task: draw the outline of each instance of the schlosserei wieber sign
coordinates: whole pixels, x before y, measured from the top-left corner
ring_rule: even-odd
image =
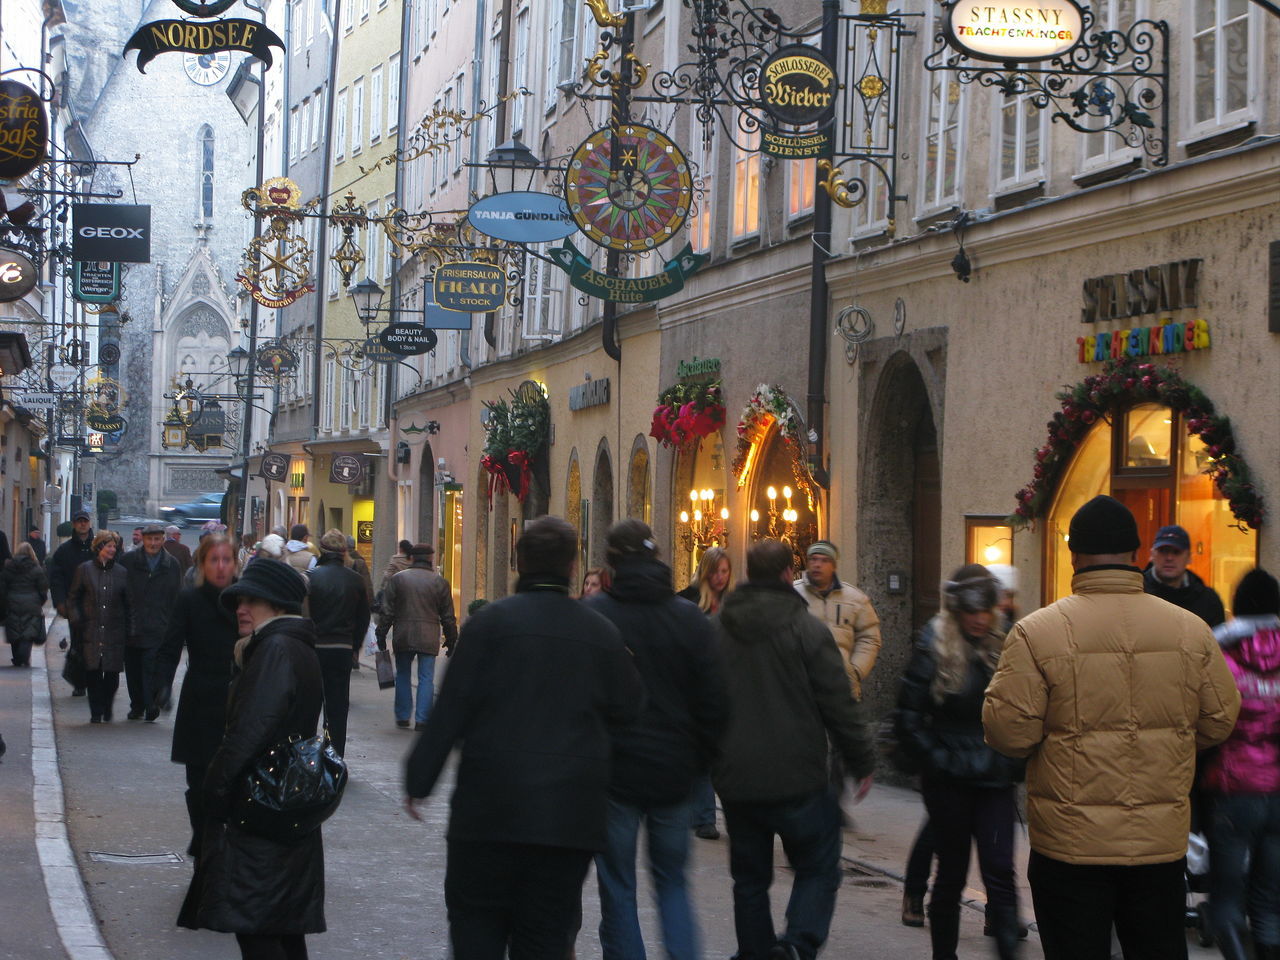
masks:
[[[461,261],[438,265],[434,274],[435,302],[445,310],[470,313],[496,311],[504,305],[506,294],[506,281],[504,269],[494,264],[474,261]]]
[[[761,64],[759,97],[760,105],[777,126],[762,130],[761,153],[788,159],[806,159],[830,154],[832,147],[830,127],[839,85],[836,70],[820,49],[806,44],[790,44],[775,51]]]
[[[489,237],[516,243],[539,243],[562,239],[576,232],[578,228],[563,197],[534,191],[511,191],[482,198],[470,207],[466,218],[473,228]]]
[[[973,59],[1007,63],[1024,63],[1041,61],[1063,56],[1082,41],[1084,29],[1084,11],[1074,0],[957,0],[944,12],[943,34],[948,44],[961,53]]]

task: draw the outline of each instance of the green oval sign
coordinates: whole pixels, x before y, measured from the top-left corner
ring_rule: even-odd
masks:
[[[434,290],[437,305],[447,310],[470,313],[481,313],[499,310],[505,302],[506,290],[506,278],[503,269],[493,264],[471,261],[464,261],[440,265],[434,273]]]

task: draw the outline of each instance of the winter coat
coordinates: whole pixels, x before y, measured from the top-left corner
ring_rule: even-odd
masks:
[[[1211,628],[1224,623],[1226,618],[1222,602],[1216,591],[1206,586],[1202,579],[1190,570],[1186,571],[1186,585],[1181,587],[1170,587],[1155,576],[1154,567],[1149,565],[1144,572],[1143,587],[1146,593],[1160,598],[1197,615]]]
[[[38,562],[43,565],[46,559],[46,544],[43,538],[39,536],[28,536],[26,540],[32,547]]]
[[[727,802],[774,802],[802,798],[825,788],[828,782],[828,736],[843,759],[850,776],[861,779],[873,771],[875,760],[873,740],[861,708],[853,696],[842,666],[842,657],[827,627],[807,611],[804,599],[787,584],[748,581],[727,595],[719,612],[712,617],[727,683],[729,716],[719,759],[713,764],[712,777],[716,792]]]
[[[194,563],[191,550],[178,539],[166,539],[163,543],[163,547],[179,564],[184,575],[192,568]]]
[[[1242,697],[1241,709],[1233,732],[1208,761],[1204,775],[1204,788],[1221,793],[1280,793],[1280,617],[1241,617],[1215,628],[1215,636],[1223,650],[1227,663]]]
[[[902,750],[921,767],[922,776],[960,782],[970,786],[1000,788],[1020,782],[1025,775],[1025,761],[1003,756],[985,744],[982,717],[984,694],[994,672],[985,659],[977,657],[971,659],[965,682],[957,692],[946,695],[939,704],[931,690],[937,671],[937,623],[932,619],[919,634],[900,687],[895,718],[895,735]]]
[[[348,552],[345,556],[344,565],[360,576],[366,591],[366,602],[371,604],[374,596],[371,575],[368,565],[362,556],[354,552]]]
[[[188,661],[175,716],[171,761],[200,767],[206,767],[221,743],[226,721],[227,700],[232,673],[234,647],[238,637],[236,620],[219,601],[221,590],[208,584],[185,588],[179,593],[168,621],[165,637],[156,657],[156,674],[162,686],[171,686],[185,647]]]
[[[56,607],[62,607],[66,602],[76,571],[83,563],[93,560],[92,537],[86,536],[83,540],[73,535],[57,547],[49,559],[46,566],[52,601]]]
[[[1010,630],[982,712],[987,744],[1005,755],[1028,758],[1027,779],[1030,844],[1040,854],[1069,863],[1134,865],[1173,862],[1186,853],[1195,752],[1220,742],[1232,732],[1241,698],[1217,644],[1203,619],[1143,592],[1142,573],[1135,567],[1101,566],[1078,570],[1072,580],[1072,594],[1023,618]]]
[[[696,607],[672,593],[670,568],[654,559],[627,559],[617,562],[610,588],[582,602],[610,620],[618,629],[643,682],[646,695],[640,718],[615,733],[609,793],[633,805],[668,805],[689,797],[695,779],[707,773],[725,721],[724,679],[715,653],[709,619]]]
[[[358,649],[365,636],[370,620],[369,603],[364,584],[359,574],[345,565],[341,553],[322,553],[321,558],[309,574],[308,597],[309,613],[315,628],[317,648],[342,648],[348,650]]]
[[[8,562],[0,576],[0,595],[3,599],[5,633],[7,641],[12,645],[19,642],[43,643],[46,635],[43,608],[50,587],[45,570],[28,556],[18,556]]]
[[[308,542],[290,539],[285,546],[284,561],[305,576],[311,565],[318,555]]]
[[[119,673],[122,669],[130,619],[126,571],[113,559],[104,566],[97,558],[78,567],[67,597],[68,622],[80,637],[87,669]]]
[[[434,656],[439,654],[442,628],[446,647],[451,647],[458,636],[451,586],[443,577],[433,571],[427,563],[421,562],[395,575],[387,582],[383,592],[382,611],[379,615],[376,635],[379,643],[384,643],[387,633],[391,630],[394,653],[417,653]]]
[[[880,621],[867,595],[851,585],[837,579],[831,590],[825,595],[810,583],[807,576],[793,582],[793,586],[807,604],[809,611],[829,628],[840,651],[855,698],[861,699],[862,683],[874,667],[881,645]]]
[[[409,568],[412,564],[411,559],[406,555],[397,553],[391,557],[384,571],[381,583],[379,587],[379,592],[384,591],[389,580],[398,573]]]
[[[119,563],[126,573],[131,615],[128,646],[146,649],[156,649],[164,642],[168,621],[182,585],[183,572],[180,563],[169,553],[161,549],[154,571],[148,563],[144,549],[140,547],[124,554]]]
[[[273,745],[292,737],[307,738],[315,735],[323,698],[320,668],[314,649],[314,632],[308,619],[285,615],[263,622],[243,650],[243,667],[231,684],[224,738],[210,764],[204,785],[206,807],[211,817],[191,889],[178,921],[181,925],[237,933],[275,935],[318,933],[325,930],[323,841],[320,828],[294,842],[282,842],[249,834],[228,823],[244,774],[252,763]]]
[[[606,846],[606,817],[612,732],[638,717],[644,696],[641,681],[616,628],[606,618],[570,596],[566,579],[521,577],[514,595],[489,604],[469,617],[423,733],[406,763],[406,792],[412,798],[426,797],[432,790],[454,745],[461,745],[448,830],[449,840],[540,845],[599,851]]]

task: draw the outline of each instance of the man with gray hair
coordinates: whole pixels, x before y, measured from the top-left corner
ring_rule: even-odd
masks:
[[[181,529],[173,524],[164,527],[165,539],[162,546],[179,564],[184,575],[193,565],[192,553],[189,548],[181,542]]]

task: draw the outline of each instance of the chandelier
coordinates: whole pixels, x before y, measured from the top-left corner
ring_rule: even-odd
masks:
[[[703,551],[712,546],[726,546],[728,542],[728,529],[729,509],[723,505],[718,508],[716,491],[706,488],[700,490],[695,488],[689,491],[690,510],[681,510],[679,517],[680,526],[679,537],[685,549],[690,552]]]

